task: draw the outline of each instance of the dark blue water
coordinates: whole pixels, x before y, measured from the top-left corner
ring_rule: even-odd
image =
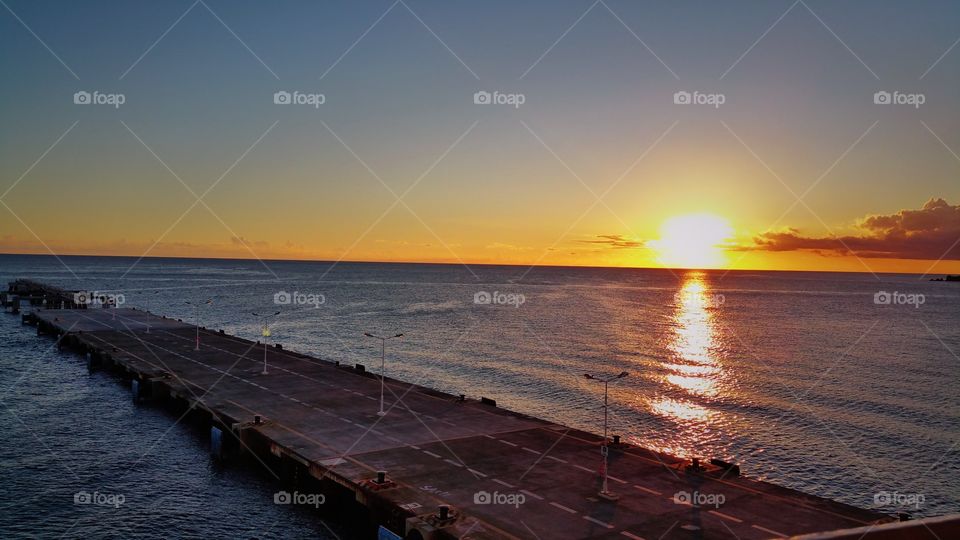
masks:
[[[250,312],[282,312],[273,323],[273,339],[292,349],[347,363],[377,363],[380,345],[362,336],[365,331],[406,334],[388,347],[388,374],[454,393],[493,397],[503,406],[592,431],[602,429],[602,388],[583,378],[583,373],[631,373],[611,388],[611,429],[633,442],[684,456],[721,457],[738,461],[747,475],[863,507],[928,516],[960,511],[958,491],[960,424],[960,309],[960,283],[932,283],[917,276],[780,272],[719,272],[470,266],[186,260],[73,257],[0,256],[0,280],[28,277],[65,286],[123,294],[126,304],[194,321],[192,302],[213,300],[200,311],[201,324],[256,340],[260,323]],[[271,504],[275,487],[268,479],[221,468],[209,461],[205,442],[164,412],[132,405],[127,392],[106,375],[89,375],[79,359],[55,351],[9,316],[0,319],[5,429],[0,435],[3,469],[0,526],[67,536],[99,536],[120,526],[120,537],[151,537],[176,529],[177,534],[216,536],[314,536],[330,534],[316,517]],[[72,494],[88,485],[128,495],[120,509],[75,507]],[[286,293],[296,300],[277,306]]]
[[[7,538],[158,538],[185,537],[224,538],[347,538],[341,526],[330,531],[316,515],[272,503],[276,488],[270,477],[219,465],[209,458],[206,434],[165,410],[136,405],[119,379],[104,373],[89,374],[84,361],[70,352],[57,353],[53,340],[36,338],[32,327],[21,328],[18,318],[4,314],[0,320],[0,367],[4,374],[0,397],[4,429],[0,430],[0,536]],[[74,497],[81,491],[97,497],[103,504],[76,505]]]

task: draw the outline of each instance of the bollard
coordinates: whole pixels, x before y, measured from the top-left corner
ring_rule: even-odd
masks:
[[[442,521],[449,519],[449,511],[450,509],[448,505],[440,505],[439,508],[439,513],[438,518]]]
[[[620,435],[613,435],[613,444],[615,445],[619,445],[620,443]]]
[[[254,424],[257,425],[261,425],[262,423],[262,419],[261,415],[255,415],[254,418]]]
[[[379,471],[378,470],[377,475],[376,483],[381,484],[385,483],[386,478],[386,472],[384,471]]]

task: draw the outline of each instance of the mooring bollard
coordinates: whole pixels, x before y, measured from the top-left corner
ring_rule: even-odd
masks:
[[[439,508],[439,516],[438,516],[440,520],[446,520],[450,518],[449,513],[450,509],[448,505],[440,505]]]
[[[385,483],[386,477],[386,472],[384,471],[379,471],[378,470],[377,475],[376,483],[381,484]]]

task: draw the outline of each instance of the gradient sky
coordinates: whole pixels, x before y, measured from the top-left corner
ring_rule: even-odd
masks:
[[[721,266],[748,268],[960,272],[960,106],[960,12],[954,2],[808,1],[703,2],[565,1],[522,2],[378,1],[361,2],[157,1],[103,2],[5,0],[0,8],[0,252],[641,266],[665,264],[654,246],[667,219],[697,212],[719,216],[733,226]],[[320,108],[272,103],[276,90],[325,94]],[[724,94],[720,108],[673,104],[677,90]],[[78,90],[125,94],[121,108],[72,103]],[[477,90],[525,94],[522,107],[473,104]],[[877,90],[924,94],[922,107],[873,104]]]

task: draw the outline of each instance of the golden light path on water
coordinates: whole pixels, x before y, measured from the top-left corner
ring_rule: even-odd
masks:
[[[719,356],[722,352],[718,325],[714,318],[716,309],[722,304],[723,297],[710,291],[702,273],[693,272],[687,275],[675,299],[676,307],[671,326],[674,330],[667,345],[668,357],[662,367],[664,374],[659,382],[665,390],[652,398],[649,405],[652,412],[677,427],[674,433],[667,435],[657,449],[679,456],[699,455],[698,449],[717,438],[716,428],[719,412],[701,404],[723,396],[724,367]]]

